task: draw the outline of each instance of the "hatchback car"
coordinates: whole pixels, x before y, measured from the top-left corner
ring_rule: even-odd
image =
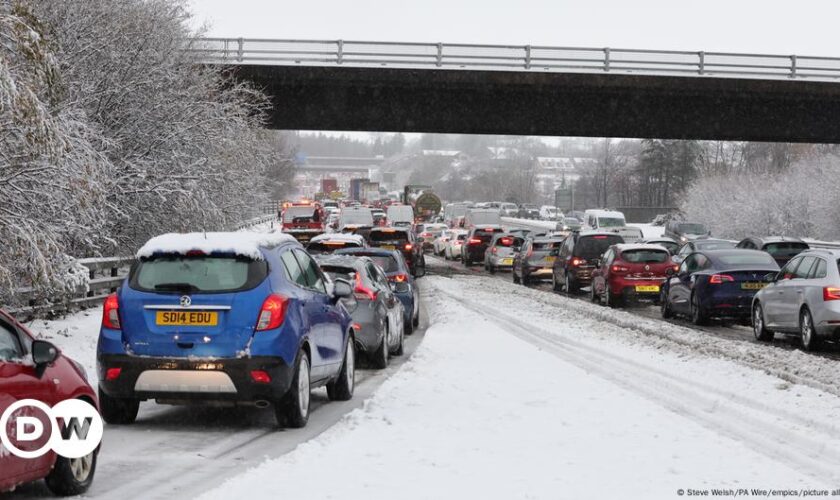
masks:
[[[446,260],[453,260],[460,259],[462,254],[462,247],[466,241],[468,231],[461,229],[452,229],[450,238],[446,243],[444,250],[444,256]]]
[[[485,254],[484,268],[492,274],[500,270],[510,270],[513,266],[515,255],[523,242],[522,238],[506,233],[497,233],[493,237]]]
[[[38,340],[22,325],[4,312],[0,311],[0,415],[6,412],[10,405],[19,400],[34,399],[45,403],[51,407],[64,400],[79,399],[98,407],[97,394],[89,384],[83,367],[60,352],[58,348],[46,341]],[[11,490],[21,484],[43,479],[52,492],[60,496],[78,495],[84,493],[92,483],[97,463],[98,449],[84,457],[72,459],[60,456],[51,451],[37,458],[21,458],[9,453],[0,444],[0,492]],[[49,434],[45,433],[42,438],[14,444],[24,451],[33,451],[47,445]],[[32,415],[40,420],[44,429],[51,429],[48,415],[34,411]],[[13,436],[14,413],[5,432]],[[32,411],[20,408],[21,413]]]
[[[663,318],[669,318],[676,314],[688,316],[694,324],[703,325],[711,318],[724,318],[749,321],[753,297],[770,282],[779,269],[777,263],[766,253],[754,250],[730,249],[728,250],[714,250],[692,253],[683,260],[676,272],[670,271],[668,280],[663,283],[661,294],[661,313]]]
[[[371,247],[380,248],[387,250],[396,250],[402,253],[411,273],[414,274],[416,268],[425,265],[425,258],[421,247],[417,243],[413,233],[407,228],[399,228],[385,227],[385,228],[373,228],[368,236],[369,243]]]
[[[363,248],[367,246],[366,240],[361,235],[340,233],[327,233],[313,237],[306,245],[307,252],[313,255],[330,254],[340,249],[347,248]]]
[[[662,246],[650,244],[619,244],[610,247],[596,263],[596,268],[592,273],[592,282],[590,288],[590,297],[593,302],[602,302],[611,307],[618,307],[630,300],[649,300],[659,303],[661,285],[666,279],[668,270],[674,270],[675,265],[670,261],[670,253]]]
[[[783,266],[795,256],[801,252],[810,248],[808,244],[798,238],[782,237],[749,237],[740,241],[735,247],[739,248],[759,250],[769,253],[776,261],[779,266]]]
[[[467,235],[465,243],[461,248],[461,259],[465,266],[470,266],[477,262],[484,262],[485,254],[487,248],[494,234],[503,232],[503,227],[496,225],[480,225],[472,228]]]
[[[837,340],[840,336],[840,256],[840,250],[807,250],[790,260],[772,280],[769,284],[755,295],[752,306],[752,325],[756,339],[763,341],[772,341],[775,332],[799,336],[805,350],[816,350],[820,348],[824,340]]]
[[[423,250],[432,249],[434,240],[445,230],[448,229],[448,225],[441,223],[420,223],[415,226],[415,233],[417,238],[417,242],[421,245]]]
[[[551,272],[552,288],[556,291],[564,290],[569,294],[579,293],[581,287],[588,286],[591,282],[591,275],[595,267],[595,261],[600,258],[609,247],[616,244],[624,243],[624,239],[619,234],[604,232],[589,232],[579,233],[575,232],[566,237],[559,249],[552,250],[552,254],[557,256]]]
[[[326,385],[331,400],[350,400],[355,382],[353,335],[350,316],[339,300],[353,294],[351,284],[339,279],[332,285],[311,257],[296,240],[282,233],[263,234],[238,232],[170,234],[151,239],[137,252],[138,259],[120,289],[106,299],[97,351],[101,411],[107,423],[126,424],[135,421],[140,401],[154,399],[160,403],[187,404],[201,399],[215,404],[273,406],[279,423],[301,428],[309,420],[311,388]]]
[[[404,308],[406,334],[412,334],[414,327],[419,326],[419,312],[420,308],[419,293],[414,277],[410,271],[402,253],[395,250],[388,250],[377,248],[368,248],[366,249],[346,249],[337,251],[335,255],[350,255],[370,257],[385,273],[389,281],[395,283],[395,293],[403,304]],[[421,277],[425,272],[424,266],[416,269],[417,277]]]
[[[354,284],[354,295],[340,299],[352,317],[354,336],[357,348],[366,354],[376,368],[386,368],[391,354],[402,355],[403,351],[404,325],[404,307],[394,293],[395,283],[389,283],[384,271],[369,258],[343,255],[315,257],[322,270],[332,279],[343,279]]]
[[[535,280],[547,279],[551,277],[553,266],[558,254],[559,249],[565,239],[561,237],[529,237],[524,240],[519,251],[515,253],[512,268],[512,278],[514,283],[521,283],[526,285]]]

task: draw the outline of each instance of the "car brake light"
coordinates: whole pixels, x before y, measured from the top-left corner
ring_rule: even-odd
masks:
[[[206,256],[207,255],[204,251],[200,250],[191,250],[186,253],[187,258],[188,257]]]
[[[613,265],[611,269],[613,271],[611,272],[620,273],[627,272],[630,270],[626,267],[617,265]]]
[[[252,370],[250,373],[251,377],[254,382],[259,383],[267,384],[271,382],[271,378],[267,371],[261,370]]]
[[[354,292],[354,294],[357,299],[363,299],[376,300],[377,294],[374,290],[367,288],[362,281],[359,273],[356,273],[356,282]]]
[[[262,306],[257,322],[256,331],[260,331],[269,330],[277,328],[283,323],[288,303],[288,298],[275,294],[271,294],[265,300]]]
[[[411,244],[406,244],[404,248],[406,249],[404,250],[411,250],[413,249],[413,245]]]
[[[471,238],[468,240],[468,244],[473,245],[482,243],[482,240],[479,238]]]
[[[723,274],[713,274],[709,279],[709,284],[721,284],[725,282],[734,282],[734,278],[732,276]]]
[[[584,259],[577,258],[573,258],[570,263],[570,265],[574,267],[582,265],[586,263],[586,260]]]
[[[117,294],[110,294],[105,300],[103,310],[102,326],[111,329],[120,329],[121,325],[119,317],[119,308]]]
[[[397,274],[393,276],[390,279],[396,282],[407,282],[408,280],[408,275],[406,274]]]
[[[498,252],[498,251],[497,247],[493,247],[491,250],[492,255],[493,254],[497,254]]]
[[[115,367],[111,368],[107,368],[105,377],[107,381],[112,381],[118,379],[121,374],[121,368],[119,367]]]
[[[832,287],[823,287],[823,297],[824,301],[836,300],[840,300],[840,288]]]

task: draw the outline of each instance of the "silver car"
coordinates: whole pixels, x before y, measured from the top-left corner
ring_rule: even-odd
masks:
[[[840,339],[840,250],[811,249],[801,253],[789,261],[775,277],[772,282],[755,295],[752,306],[752,323],[755,336],[760,341],[771,341],[776,333],[800,336],[804,350],[818,350],[824,339]]]
[[[493,236],[485,254],[484,268],[492,274],[499,270],[508,270],[512,269],[514,260],[515,249],[522,245],[523,238],[507,233],[500,233]]]

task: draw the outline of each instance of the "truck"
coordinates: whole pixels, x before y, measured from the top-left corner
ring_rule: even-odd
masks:
[[[406,185],[403,192],[402,202],[407,205],[413,206],[415,221],[422,221],[426,222],[431,221],[437,217],[441,210],[442,206],[440,198],[432,192],[431,186],[417,185]]]
[[[325,197],[329,197],[332,192],[338,191],[338,183],[337,179],[331,178],[321,178],[321,192],[324,193]]]
[[[362,188],[363,184],[371,182],[368,178],[356,178],[350,180],[350,199],[352,200],[361,202],[363,198],[362,197]]]
[[[366,182],[361,184],[360,189],[360,201],[364,203],[371,204],[379,201],[381,197],[379,189],[380,186],[378,182]]]
[[[281,213],[282,232],[287,233],[302,242],[308,242],[312,237],[325,232],[325,215],[320,205],[308,203],[294,203],[284,207]]]

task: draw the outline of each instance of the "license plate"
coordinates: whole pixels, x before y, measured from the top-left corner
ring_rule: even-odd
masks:
[[[745,290],[759,290],[765,287],[767,283],[757,282],[743,282],[745,283],[741,283],[741,288]]]
[[[156,324],[159,326],[218,326],[218,312],[196,311],[158,311],[156,314]]]
[[[659,285],[638,285],[636,286],[635,287],[635,291],[638,292],[645,293],[657,292],[661,291]]]
[[[513,263],[513,259],[511,258],[506,258],[502,260],[502,264],[505,265],[512,265]]]
[[[383,249],[390,250],[394,250],[396,247],[393,245],[382,245],[381,248]]]
[[[555,261],[556,257],[552,256],[547,256],[549,257],[545,257],[545,261],[551,263],[553,263]]]

